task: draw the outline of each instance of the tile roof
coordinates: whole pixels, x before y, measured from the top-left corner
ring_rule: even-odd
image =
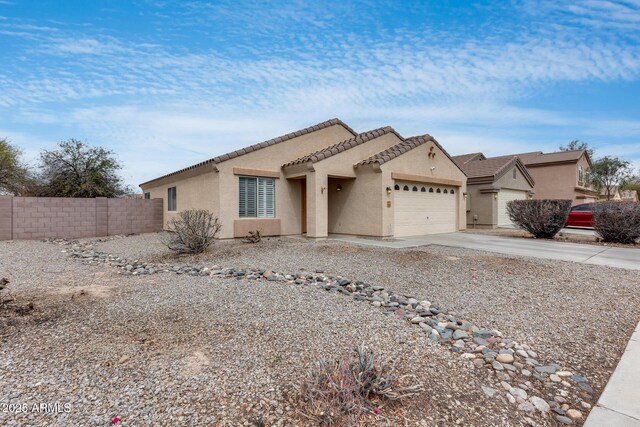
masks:
[[[285,167],[309,162],[314,163],[325,159],[372,140],[389,133],[392,133],[402,140],[405,140],[391,126],[384,127],[361,133],[354,137],[299,158],[282,165]]]
[[[340,125],[355,136],[357,133],[338,118],[334,118],[303,129],[293,132],[256,144],[228,153],[216,157],[176,171],[170,173],[140,184],[141,186],[158,180],[182,173],[189,170],[211,163],[217,164],[269,146],[271,146],[310,133],[336,125]]]
[[[488,158],[468,161],[460,166],[465,172],[469,178],[490,177],[495,177],[502,171],[516,162],[517,156],[502,156],[498,157]]]
[[[452,160],[459,166],[461,166],[470,161],[482,158],[484,159],[485,157],[482,152],[478,152],[476,153],[472,153],[455,156],[452,156]]]
[[[462,170],[467,174],[469,181],[482,178],[491,178],[493,181],[499,178],[513,166],[518,166],[527,181],[534,185],[533,179],[520,159],[514,155],[510,155],[508,156],[502,156],[487,158],[478,159],[469,161],[461,166]]]
[[[383,164],[427,142],[436,142],[430,135],[426,134],[421,136],[412,137],[405,139],[400,143],[395,145],[372,156],[359,162],[358,165],[363,165],[375,163],[379,164]]]
[[[428,134],[416,136],[406,138],[404,141],[377,154],[361,161],[356,165],[363,165],[376,163],[381,165],[403,154],[428,142],[431,142],[439,148],[458,168],[464,175],[464,172],[443,147],[438,142],[438,141]]]
[[[525,166],[550,163],[577,162],[582,156],[586,154],[586,150],[572,150],[570,151],[561,151],[549,153],[535,152],[515,154],[515,156],[519,157]]]

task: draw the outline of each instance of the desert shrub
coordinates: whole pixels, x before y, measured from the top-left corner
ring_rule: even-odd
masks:
[[[390,366],[380,361],[378,356],[371,350],[362,345],[350,355],[331,362],[324,359],[318,360],[307,373],[300,387],[301,395],[306,407],[300,410],[301,414],[318,425],[325,426],[352,426],[357,424],[360,417],[367,413],[379,413],[375,408],[377,401],[396,401],[406,397],[414,395],[423,390],[422,385],[414,385],[402,387],[398,385],[399,379],[393,374]]]
[[[552,239],[565,224],[571,207],[571,200],[514,200],[507,203],[507,212],[512,222],[517,226],[528,231],[537,238]]]
[[[0,306],[4,305],[6,302],[10,302],[12,300],[5,300],[4,297],[3,292],[7,286],[10,282],[10,280],[6,278],[1,278],[0,281]]]
[[[249,231],[248,233],[243,240],[244,243],[251,243],[253,244],[261,242],[262,238],[261,232],[260,230],[256,230],[254,231]]]
[[[594,227],[596,232],[605,242],[634,243],[640,238],[640,203],[634,202],[604,202],[593,205],[593,213]]]
[[[207,210],[200,210],[192,209],[179,212],[177,217],[169,221],[167,230],[169,234],[164,243],[171,250],[181,253],[200,253],[206,250],[210,245],[214,243],[216,237],[222,227],[217,217]]]

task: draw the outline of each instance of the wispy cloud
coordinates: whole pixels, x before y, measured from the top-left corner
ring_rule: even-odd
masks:
[[[10,19],[0,21],[0,40],[16,58],[0,71],[0,114],[16,126],[54,126],[72,136],[80,135],[116,148],[127,158],[140,159],[154,147],[154,158],[143,161],[131,174],[134,183],[183,164],[286,132],[337,115],[363,128],[391,124],[408,133],[439,132],[456,151],[480,139],[488,152],[495,155],[496,147],[517,151],[525,136],[546,147],[558,144],[535,129],[577,129],[598,137],[606,132],[617,139],[638,136],[635,120],[605,116],[597,123],[573,110],[526,106],[526,101],[561,84],[610,84],[621,81],[634,82],[640,78],[640,43],[629,42],[640,10],[640,1],[589,0],[582,2],[555,2],[530,4],[509,13],[521,13],[533,21],[528,25],[485,26],[469,33],[455,33],[428,20],[405,23],[399,17],[392,27],[379,24],[387,11],[410,7],[401,17],[431,13],[424,3],[340,2],[328,7],[321,3],[294,2],[270,9],[261,4],[184,2],[179,5],[149,0],[138,13],[156,26],[151,35],[132,37],[91,25]],[[620,29],[617,33],[592,30],[597,26]],[[507,12],[495,5],[497,17]],[[187,42],[183,38],[186,33],[196,35]]]

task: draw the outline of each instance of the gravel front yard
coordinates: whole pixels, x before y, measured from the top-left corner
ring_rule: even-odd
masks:
[[[341,294],[278,282],[240,280],[164,273],[131,277],[108,265],[85,265],[60,251],[69,248],[48,242],[0,242],[0,276],[11,279],[8,290],[17,301],[35,303],[35,310],[27,316],[0,316],[0,393],[4,404],[28,404],[28,413],[0,412],[0,425],[107,425],[116,416],[121,418],[119,425],[255,425],[252,420],[263,415],[267,425],[302,425],[295,388],[306,368],[318,357],[338,358],[362,341],[379,351],[383,358],[393,361],[399,374],[413,375],[427,390],[399,407],[382,408],[375,425],[506,425],[557,424],[553,416],[520,411],[499,393],[488,398],[480,386],[500,387],[493,370],[477,368],[438,343],[431,342],[419,328],[408,325],[403,319]],[[293,273],[318,270],[387,287],[393,291],[428,300],[476,324],[495,329],[534,348],[541,357],[587,377],[594,390],[593,405],[616,364],[640,315],[640,276],[637,272],[570,263],[504,257],[477,251],[435,247],[406,250],[379,249],[332,242],[311,242],[295,239],[272,239],[256,245],[222,241],[205,255],[170,261],[208,266],[253,267]],[[159,244],[156,234],[111,239],[97,244],[95,249],[133,259],[169,262],[167,251]],[[54,414],[32,412],[32,403],[69,404],[68,411]]]

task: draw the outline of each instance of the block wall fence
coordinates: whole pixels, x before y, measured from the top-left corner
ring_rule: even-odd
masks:
[[[162,199],[81,198],[29,197],[0,196],[0,240],[58,238],[73,238],[96,237],[120,234],[141,233],[163,231],[163,208]]]

